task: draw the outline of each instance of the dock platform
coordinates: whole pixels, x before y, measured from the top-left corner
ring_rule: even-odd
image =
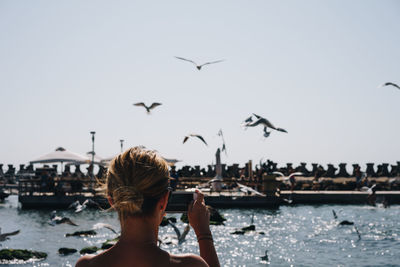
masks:
[[[246,195],[234,192],[209,193],[205,193],[205,198],[206,204],[218,208],[256,208],[275,209],[282,205],[288,204],[292,205],[301,204],[310,205],[333,204],[367,204],[368,192],[350,191],[282,191],[280,198],[273,196],[262,196]],[[97,202],[104,208],[109,207],[106,199],[102,196],[86,193],[87,194],[57,196],[55,195],[20,195],[19,198],[22,208],[42,208],[61,209],[66,208],[72,203],[78,200],[82,203],[87,199],[91,199]],[[389,205],[400,204],[400,191],[380,191],[376,192],[378,204],[386,200]],[[172,196],[171,201],[175,200]]]
[[[281,197],[286,200],[290,200],[291,204],[367,204],[368,192],[352,191],[307,191],[281,191]],[[385,200],[390,204],[400,204],[400,191],[377,191],[376,194],[377,198],[377,202],[381,202]],[[286,203],[288,201],[283,201]]]

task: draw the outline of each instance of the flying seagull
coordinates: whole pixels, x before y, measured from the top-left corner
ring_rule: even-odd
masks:
[[[281,176],[275,179],[278,181],[286,181],[290,179],[290,178],[294,176],[299,176],[304,174],[300,172],[295,172],[286,177],[283,173],[276,171],[274,172],[273,173],[273,174]]]
[[[78,225],[71,221],[69,218],[65,217],[61,217],[56,215],[56,211],[53,211],[51,217],[51,219],[49,223],[50,225],[55,226],[56,224],[60,224],[65,223],[75,226],[79,226]]]
[[[146,106],[143,102],[139,102],[139,103],[132,104],[135,106],[141,106],[145,108],[148,114],[150,114],[151,110],[158,106],[162,105],[161,103],[155,102],[150,105],[151,106]]]
[[[365,186],[361,187],[360,191],[367,192],[371,195],[375,190],[376,192],[375,186],[376,188],[376,184],[374,184],[370,187]]]
[[[1,231],[1,227],[0,230],[0,242],[2,242],[10,238],[7,236],[17,235],[20,231],[21,230],[13,231],[15,232],[3,233],[2,235]]]
[[[97,207],[95,208],[100,208],[100,205],[96,202],[90,199],[86,199],[81,205],[79,201],[80,200],[78,200],[74,202],[69,205],[68,209],[75,209],[75,212],[78,213],[82,211],[88,207],[90,208]]]
[[[185,240],[186,235],[187,235],[190,230],[190,228],[189,224],[186,225],[183,232],[181,233],[179,229],[174,224],[169,221],[168,220],[169,225],[171,225],[176,233],[177,234],[178,244],[180,244],[184,242]]]
[[[183,141],[183,145],[189,138],[190,137],[196,137],[200,139],[204,144],[208,146],[207,142],[205,140],[201,135],[193,134],[188,134],[190,135],[185,136]]]
[[[223,134],[222,129],[220,129],[218,133],[218,136],[221,136],[223,144],[222,147],[221,151],[224,151],[226,156],[227,154],[226,146]]]
[[[101,229],[102,228],[106,228],[113,232],[113,233],[118,234],[110,224],[103,223],[99,222],[101,223],[95,223],[97,224],[93,225],[93,230]]]
[[[387,82],[385,83],[379,87],[389,86],[393,86],[399,89],[400,89],[400,86],[394,83],[391,82]]]
[[[332,211],[334,219],[337,219],[338,217],[335,211],[335,210],[332,209]]]
[[[244,192],[245,193],[252,193],[256,195],[263,196],[265,196],[265,194],[263,194],[256,190],[252,188],[239,183],[235,183],[238,185],[240,191]]]
[[[260,125],[260,124],[265,126],[263,127],[267,127],[278,131],[287,133],[287,131],[286,130],[282,128],[278,128],[273,125],[270,121],[265,118],[260,116],[253,113],[253,114],[257,119],[258,120],[252,123],[249,123],[245,124],[245,127],[254,127]]]
[[[220,60],[209,62],[207,62],[203,64],[199,65],[195,62],[191,60],[180,57],[175,56],[175,58],[185,61],[193,63],[199,71],[200,71],[202,67],[206,65],[213,64],[221,62],[225,61],[224,60]]]

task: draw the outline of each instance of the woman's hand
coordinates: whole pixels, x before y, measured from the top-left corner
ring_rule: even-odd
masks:
[[[210,230],[209,223],[210,215],[209,211],[206,206],[204,200],[204,195],[198,190],[196,190],[197,198],[196,200],[192,201],[192,202],[189,206],[188,210],[188,214],[189,224],[191,225],[195,232],[197,236],[206,234],[210,234]]]

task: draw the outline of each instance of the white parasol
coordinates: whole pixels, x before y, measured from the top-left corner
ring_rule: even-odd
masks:
[[[62,147],[58,147],[55,151],[51,152],[40,157],[34,160],[30,161],[31,164],[40,163],[52,163],[61,162],[61,163],[65,162],[82,163],[86,163],[88,159],[88,157],[86,157],[77,153],[73,152],[67,150]]]

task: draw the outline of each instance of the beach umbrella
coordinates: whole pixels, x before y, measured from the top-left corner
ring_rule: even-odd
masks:
[[[69,151],[62,147],[58,147],[55,151],[51,152],[31,161],[30,160],[30,164],[41,163],[55,163],[59,162],[64,163],[62,162],[79,163],[85,163],[88,161],[88,157],[86,157],[77,153]]]
[[[104,159],[96,154],[95,152],[94,154],[94,164],[104,165],[104,162],[103,164]],[[93,151],[92,153],[91,151],[86,153],[87,157],[86,155],[87,159],[86,162],[87,164],[91,164],[92,162],[92,155]]]

